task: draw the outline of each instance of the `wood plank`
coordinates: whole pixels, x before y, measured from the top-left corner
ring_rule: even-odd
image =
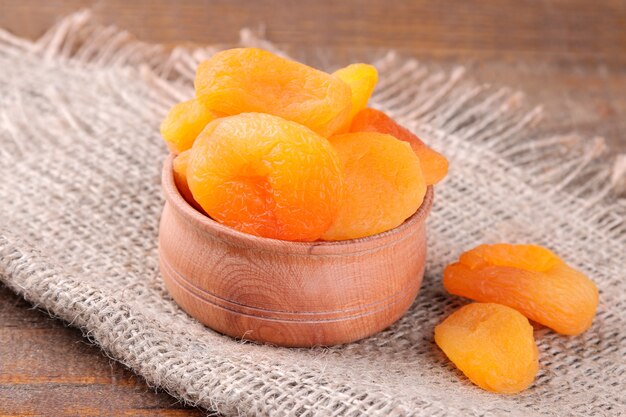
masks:
[[[594,60],[600,58],[608,62],[624,62],[626,58],[623,52],[626,45],[626,3],[619,0],[590,1],[584,0],[562,0],[527,2],[515,0],[486,1],[475,0],[411,1],[390,3],[382,0],[369,0],[356,3],[327,0],[308,2],[265,0],[251,2],[243,0],[226,0],[183,2],[172,0],[138,0],[130,2],[123,0],[75,0],[61,1],[31,0],[27,2],[12,0],[0,0],[0,25],[25,36],[36,37],[60,16],[90,5],[96,16],[104,22],[115,22],[143,39],[159,42],[234,42],[241,27],[265,27],[268,37],[278,43],[308,49],[320,47],[363,51],[373,48],[395,48],[415,54],[437,56],[475,55],[484,57],[503,56],[540,56],[544,58],[574,58],[578,60]]]
[[[65,384],[109,384],[133,386],[138,385],[135,376],[119,368],[112,368],[112,362],[103,356],[99,350],[94,346],[81,339],[68,345],[61,343],[51,343],[55,340],[73,340],[76,336],[76,329],[57,325],[46,329],[38,328],[5,328],[0,330],[0,384],[10,383],[24,385],[42,383]]]
[[[119,415],[148,416],[156,415],[163,416],[202,415],[199,410],[192,410],[182,409],[175,399],[169,396],[157,395],[144,386],[130,391],[125,387],[119,387],[104,385],[85,385],[79,386],[60,384],[50,384],[48,385],[35,385],[14,387],[10,385],[0,385],[0,415],[87,416],[115,416]]]
[[[185,407],[175,399],[161,391],[148,388],[142,378],[137,376],[120,364],[109,359],[95,346],[83,339],[79,331],[47,316],[11,292],[4,286],[0,285],[0,415],[35,415],[64,416],[76,415],[185,416],[203,415],[199,410]]]

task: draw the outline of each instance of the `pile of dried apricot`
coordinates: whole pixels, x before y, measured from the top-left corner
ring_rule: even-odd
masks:
[[[560,334],[577,335],[590,328],[598,303],[598,291],[594,283],[583,274],[570,266],[546,248],[534,245],[493,244],[479,246],[462,254],[458,262],[448,265],[444,272],[444,286],[450,293],[479,301],[463,307],[451,315],[435,328],[435,341],[454,364],[472,381],[486,390],[505,393],[514,393],[525,389],[532,383],[538,370],[537,352],[529,319],[551,328]]]
[[[175,182],[181,194],[189,203],[215,220],[243,232],[270,238],[297,241],[336,240],[360,238],[395,228],[416,212],[423,200],[428,186],[440,181],[447,173],[447,160],[382,112],[366,107],[378,80],[376,68],[366,64],[353,64],[330,74],[257,48],[239,48],[219,52],[198,66],[194,83],[195,98],[174,106],[161,124],[161,132],[171,152],[177,155],[173,164]]]
[[[337,240],[360,238],[395,228],[416,212],[424,198],[427,188],[442,180],[449,170],[446,158],[426,145],[422,140],[381,111],[366,107],[378,80],[376,68],[366,64],[353,64],[330,74],[256,48],[240,48],[220,52],[198,66],[195,79],[195,98],[174,106],[161,124],[161,132],[171,152],[176,155],[173,164],[174,180],[182,196],[199,211],[221,223],[243,232],[264,237],[294,241]],[[504,393],[517,393],[531,385],[539,369],[537,348],[529,319],[566,335],[577,335],[590,327],[598,304],[598,291],[593,282],[545,248],[533,245],[496,244],[479,246],[461,255],[459,261],[448,266],[444,273],[444,286],[450,293],[478,301],[457,310],[435,328],[435,341],[452,362],[474,383],[487,390]]]

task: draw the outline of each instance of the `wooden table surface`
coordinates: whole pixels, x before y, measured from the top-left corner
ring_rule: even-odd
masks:
[[[235,42],[240,27],[265,28],[266,37],[297,55],[327,50],[340,62],[363,58],[371,50],[393,48],[415,56],[429,65],[446,68],[461,64],[466,65],[475,79],[498,85],[507,85],[525,92],[531,104],[543,104],[548,116],[543,125],[546,132],[578,132],[588,137],[603,136],[613,151],[626,151],[626,0],[491,1],[461,0],[431,1],[427,0],[401,1],[378,0],[358,1],[248,1],[104,0],[0,0],[0,26],[24,37],[35,38],[61,17],[80,8],[91,6],[95,16],[104,23],[114,23],[134,33],[143,40],[173,44],[192,41],[196,43]],[[183,406],[167,394],[150,388],[138,377],[121,365],[110,360],[81,336],[80,332],[36,310],[0,285],[0,415],[90,415],[179,416],[203,415],[201,411]]]

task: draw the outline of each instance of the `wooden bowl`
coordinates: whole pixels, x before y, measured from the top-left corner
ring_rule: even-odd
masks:
[[[416,213],[394,230],[364,238],[333,242],[292,242],[259,237],[243,233],[218,223],[195,209],[182,198],[174,183],[171,155],[164,164],[162,180],[166,201],[160,222],[159,245],[160,268],[166,287],[176,302],[189,314],[216,331],[237,338],[292,347],[326,346],[351,342],[383,330],[400,318],[413,302],[419,290],[424,272],[426,249],[425,221],[432,205],[433,190],[429,187],[423,203]]]

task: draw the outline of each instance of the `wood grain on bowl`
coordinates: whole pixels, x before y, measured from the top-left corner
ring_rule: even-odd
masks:
[[[182,198],[174,184],[171,156],[165,161],[162,180],[166,201],[161,220],[159,240],[159,251],[161,271],[167,288],[174,299],[185,311],[212,329],[233,337],[285,346],[301,347],[347,343],[373,334],[389,326],[403,315],[414,300],[419,290],[424,270],[426,251],[425,221],[432,205],[433,192],[430,186],[420,209],[399,227],[387,232],[361,239],[333,242],[294,242],[269,239],[242,233],[218,223],[197,211]]]

